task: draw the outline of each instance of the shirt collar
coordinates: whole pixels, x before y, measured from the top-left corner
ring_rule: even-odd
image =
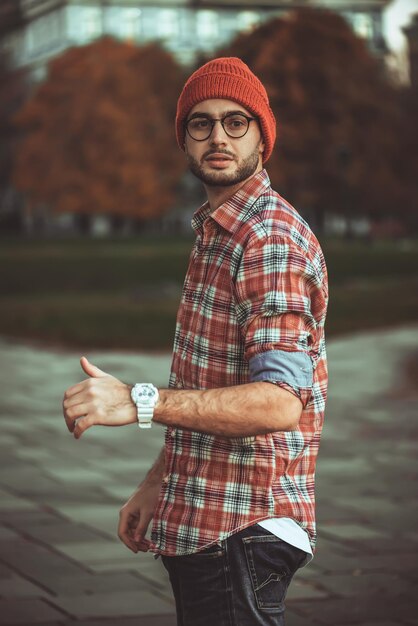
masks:
[[[208,202],[204,203],[195,213],[192,220],[192,226],[199,235],[208,216],[229,232],[232,233],[246,220],[249,210],[257,199],[270,188],[270,180],[265,168],[249,179],[237,192],[211,213]]]

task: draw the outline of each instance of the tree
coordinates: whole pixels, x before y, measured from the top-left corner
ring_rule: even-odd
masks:
[[[44,203],[54,211],[87,214],[97,213],[132,217],[142,221],[159,215],[170,206],[183,165],[175,142],[173,108],[183,80],[181,71],[170,55],[154,44],[140,48],[105,37],[89,45],[70,49],[50,63],[47,77],[16,117],[16,123],[26,135],[19,149],[14,178],[16,185],[25,192],[32,204]]]
[[[386,80],[381,66],[368,50],[365,42],[354,34],[350,26],[341,16],[325,10],[303,8],[266,23],[251,33],[240,35],[222,54],[240,56],[261,79],[269,92],[272,108],[278,121],[278,147],[268,165],[273,184],[302,209],[309,209],[315,213],[320,228],[325,212],[378,216],[392,213],[399,200],[400,185],[394,164],[397,158],[397,132],[400,116],[396,90]]]
[[[15,210],[16,199],[11,189],[12,164],[13,165],[18,134],[13,122],[13,117],[24,101],[27,91],[26,75],[23,70],[11,70],[9,59],[3,52],[0,56],[0,219],[1,229],[17,226],[18,216]]]
[[[399,204],[405,217],[409,234],[413,233],[418,234],[418,121],[417,113],[418,109],[418,85],[411,85],[411,87],[403,88],[400,95],[402,117],[398,145],[398,158],[394,165],[394,169],[402,184],[400,193],[401,197]]]

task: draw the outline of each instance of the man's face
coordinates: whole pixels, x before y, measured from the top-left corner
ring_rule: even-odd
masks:
[[[229,137],[219,122],[215,124],[209,137],[202,141],[195,141],[186,131],[185,148],[189,167],[193,174],[207,186],[216,187],[220,186],[224,187],[232,186],[244,181],[262,168],[262,155],[265,147],[257,120],[249,123],[248,131],[242,138]],[[223,119],[227,114],[240,112],[249,117],[254,117],[249,111],[234,101],[222,99],[208,99],[194,106],[188,115],[187,120],[198,114],[210,119]]]

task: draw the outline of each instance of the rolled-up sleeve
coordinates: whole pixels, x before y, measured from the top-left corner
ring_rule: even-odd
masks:
[[[245,341],[245,356],[249,364],[250,380],[272,382],[286,388],[300,398],[305,406],[311,396],[314,364],[312,347],[315,343],[316,329],[326,310],[326,297],[323,290],[321,277],[307,253],[293,242],[277,236],[269,236],[250,244],[244,251],[235,282],[235,293],[237,316]]]

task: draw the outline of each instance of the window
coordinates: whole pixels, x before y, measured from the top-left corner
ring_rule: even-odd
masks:
[[[238,31],[251,31],[259,24],[260,20],[259,16],[256,12],[252,11],[243,11],[238,14]]]
[[[122,26],[122,36],[127,39],[134,40],[139,38],[141,25],[141,9],[131,9],[124,12]]]
[[[370,15],[363,13],[354,13],[351,19],[355,32],[362,37],[369,39],[372,37],[373,31],[372,20]]]
[[[83,14],[83,27],[84,35],[86,39],[93,39],[97,37],[101,34],[102,29],[101,16],[100,9],[93,8],[89,9],[86,9]]]
[[[178,14],[176,10],[168,10],[164,9],[160,11],[158,17],[158,22],[157,31],[159,36],[165,38],[174,37],[178,35],[179,31],[179,27]]]
[[[217,39],[219,34],[219,19],[217,13],[213,11],[206,10],[202,10],[197,13],[196,20],[196,29],[198,37],[204,39]]]

